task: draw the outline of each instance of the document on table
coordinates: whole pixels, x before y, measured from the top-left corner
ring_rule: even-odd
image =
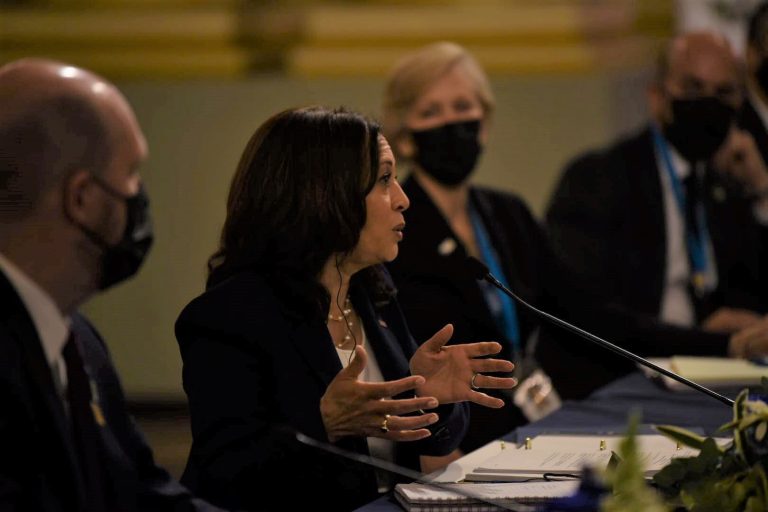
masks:
[[[395,497],[408,512],[429,512],[452,511],[490,512],[500,510],[498,506],[511,506],[516,503],[535,504],[551,499],[570,495],[577,492],[579,481],[561,481],[555,482],[460,484],[450,484],[440,488],[420,483],[397,484],[395,488]]]
[[[465,476],[467,481],[508,481],[515,482],[541,478],[545,475],[579,475],[585,465],[604,470],[623,438],[622,436],[548,436],[537,436],[531,440],[529,450],[523,446],[505,450],[481,463]],[[673,457],[691,457],[697,454],[697,450],[679,446],[664,436],[658,435],[638,435],[636,439],[641,460],[647,476],[651,476],[668,464]]]
[[[650,360],[659,366],[671,370],[688,379],[705,386],[714,388],[743,387],[759,385],[762,377],[768,377],[768,366],[760,365],[743,359],[691,356],[677,356],[670,358],[654,358]],[[673,390],[685,391],[691,389],[683,384],[644,367],[642,367],[643,372],[652,376],[659,376],[666,387]]]

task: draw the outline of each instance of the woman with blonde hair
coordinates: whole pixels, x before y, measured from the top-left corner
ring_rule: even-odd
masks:
[[[552,258],[544,235],[525,203],[515,195],[472,185],[472,175],[488,138],[488,130],[494,108],[494,97],[487,77],[474,57],[459,45],[443,42],[427,46],[402,58],[391,71],[385,89],[383,107],[383,127],[397,158],[413,171],[402,187],[412,202],[406,216],[408,235],[401,245],[399,259],[388,265],[399,291],[399,299],[412,330],[418,339],[450,318],[455,327],[454,342],[466,342],[473,339],[495,339],[502,342],[501,357],[514,361],[518,377],[525,377],[536,364],[524,364],[537,322],[516,307],[515,303],[495,289],[477,281],[466,270],[466,257],[472,256],[482,260],[498,278],[532,302],[554,304],[557,300],[546,291],[555,289]],[[509,396],[501,392],[496,395],[505,399],[506,407],[492,411],[472,406],[469,430],[461,445],[461,452],[469,452],[527,422],[526,417]],[[552,405],[553,393],[544,402]]]

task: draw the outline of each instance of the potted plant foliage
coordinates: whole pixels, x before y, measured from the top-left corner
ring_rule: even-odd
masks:
[[[768,403],[758,399],[750,399],[749,391],[743,390],[734,402],[734,416],[732,421],[721,427],[722,432],[732,431],[733,441],[724,447],[718,446],[712,438],[704,438],[682,428],[669,426],[657,427],[662,433],[687,446],[700,449],[699,455],[695,457],[674,459],[653,478],[653,483],[674,506],[693,511],[716,511],[720,512],[739,511],[768,511]],[[763,378],[763,396],[768,396],[768,380]]]

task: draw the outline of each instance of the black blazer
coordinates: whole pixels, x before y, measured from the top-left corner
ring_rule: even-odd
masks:
[[[175,327],[184,363],[183,376],[191,412],[193,444],[183,481],[198,494],[224,506],[264,510],[316,508],[321,503],[332,503],[335,510],[349,510],[377,498],[376,474],[368,467],[298,444],[292,434],[295,430],[328,443],[319,408],[320,400],[330,382],[342,367],[323,320],[297,319],[260,274],[246,271],[229,278],[192,301],[182,312]],[[385,379],[390,380],[408,376],[408,361],[416,348],[395,300],[379,308],[373,305],[366,291],[354,278],[349,295],[364,324],[367,337]],[[453,450],[464,433],[467,419],[466,405],[442,406],[438,409],[441,419],[425,441],[398,444],[397,462],[417,469],[419,454],[441,455]],[[366,439],[357,437],[341,440],[336,445],[351,451],[368,454]],[[279,490],[287,485],[299,491],[288,496]]]
[[[666,228],[661,184],[650,129],[620,141],[604,151],[589,153],[578,158],[564,172],[548,207],[547,224],[553,243],[567,268],[578,276],[582,283],[599,297],[648,315],[659,316],[666,269]],[[743,307],[759,311],[766,311],[768,294],[766,263],[759,261],[768,231],[754,220],[751,203],[745,199],[737,185],[716,171],[708,170],[705,181],[705,206],[718,274],[719,284],[707,308],[700,312],[702,318],[721,306]]]
[[[418,342],[424,342],[446,323],[452,323],[455,329],[452,342],[460,343],[493,340],[499,341],[505,347],[499,357],[512,360],[511,344],[492,316],[477,280],[467,270],[466,260],[468,253],[443,216],[415,178],[409,177],[402,185],[410,200],[410,208],[405,212],[406,228],[397,259],[388,265],[399,291],[398,297],[411,329]],[[555,312],[563,309],[551,252],[541,229],[522,200],[513,195],[473,186],[470,192],[470,201],[483,220],[505,275],[513,289],[526,300]],[[508,396],[497,394],[505,399],[506,407],[495,410],[471,404],[470,428],[460,447],[465,452],[469,452],[525,423],[526,419]],[[538,324],[538,320],[518,305],[521,342],[525,342]],[[455,247],[446,254],[445,247]]]
[[[21,300],[6,277],[0,273],[0,402],[0,510],[59,511],[86,511],[86,498],[68,418],[54,387],[53,379],[34,325]],[[198,500],[154,463],[151,451],[127,411],[121,386],[105,345],[93,328],[82,316],[75,314],[72,318],[72,329],[79,341],[86,370],[96,384],[106,425],[100,429],[99,442],[106,472],[104,480],[112,486],[105,494],[112,496],[110,511],[155,511],[219,510]]]
[[[645,356],[670,356],[676,354],[727,355],[728,336],[691,329],[678,328],[658,322],[666,269],[666,230],[661,186],[650,129],[646,129],[603,150],[582,155],[567,167],[556,188],[547,211],[547,227],[558,258],[584,300],[602,304],[607,313],[602,321],[586,321],[586,327],[627,349]],[[710,298],[707,309],[699,312],[703,316],[720,306],[743,307],[760,311],[766,309],[766,271],[761,255],[765,247],[766,229],[754,221],[750,203],[743,198],[737,186],[709,170],[705,182],[705,203],[720,285]],[[558,388],[564,396],[581,397],[596,387],[631,370],[632,365],[597,347],[565,336],[543,340],[536,352],[540,362],[556,382]]]

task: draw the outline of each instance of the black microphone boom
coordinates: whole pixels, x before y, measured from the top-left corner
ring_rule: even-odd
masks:
[[[415,471],[372,456],[356,453],[340,447],[316,440],[299,432],[295,432],[295,437],[297,441],[303,444],[332,454],[350,460],[414,480],[428,486],[448,491],[483,503],[492,505],[501,510],[507,510],[513,512],[533,512],[538,509],[519,502],[510,498],[499,499],[483,495],[478,492],[471,491],[472,485],[456,484],[448,484],[430,480],[424,475]]]
[[[559,326],[611,351],[668,377],[698,391],[708,395],[731,407],[734,405],[734,401],[712,390],[683,377],[669,370],[652,363],[646,359],[622,348],[601,338],[531,305],[519,297],[495,278],[484,264],[475,258],[469,256],[468,261],[469,268],[477,280],[485,280],[513,299],[525,308]]]

